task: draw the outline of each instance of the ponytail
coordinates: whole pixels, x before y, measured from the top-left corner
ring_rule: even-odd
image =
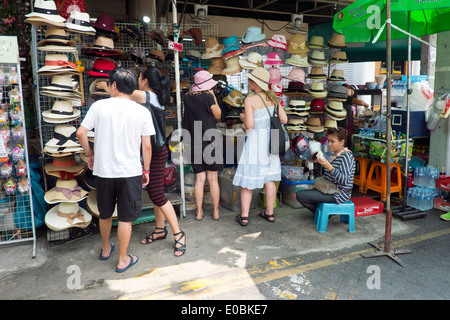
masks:
[[[170,81],[168,77],[163,75],[162,74],[159,69],[153,66],[147,66],[142,73],[142,77],[147,80],[149,87],[154,91],[157,96],[159,103],[163,106],[167,106],[170,101],[170,93],[169,89],[170,85]]]

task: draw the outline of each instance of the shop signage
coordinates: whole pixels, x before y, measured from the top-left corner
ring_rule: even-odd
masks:
[[[0,36],[0,63],[10,63],[17,64],[18,62],[18,46],[17,37],[13,36]]]

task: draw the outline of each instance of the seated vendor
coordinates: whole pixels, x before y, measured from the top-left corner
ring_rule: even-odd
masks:
[[[353,181],[355,170],[355,162],[354,157],[350,150],[345,145],[348,135],[347,130],[339,126],[338,129],[332,128],[327,129],[328,145],[333,154],[328,162],[323,156],[318,157],[318,163],[324,167],[324,178],[333,183],[337,185],[335,186],[342,192],[331,194],[324,194],[320,191],[316,189],[302,190],[297,192],[296,195],[297,201],[301,203],[304,207],[308,209],[314,214],[318,203],[334,203],[339,204],[347,202],[350,199],[353,186]]]

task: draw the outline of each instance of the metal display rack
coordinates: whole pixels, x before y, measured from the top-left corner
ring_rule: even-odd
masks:
[[[21,72],[19,59],[17,37],[13,36],[0,36],[0,47],[7,50],[1,50],[0,57],[0,153],[2,172],[0,180],[0,245],[33,241],[32,258],[36,257],[36,240],[29,164],[27,139],[25,127],[25,117],[22,93]],[[7,170],[8,163],[12,171]]]

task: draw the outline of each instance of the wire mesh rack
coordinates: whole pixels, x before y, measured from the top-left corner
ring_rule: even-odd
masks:
[[[27,139],[25,127],[25,115],[23,107],[20,63],[9,63],[3,62],[0,56],[0,164],[1,168],[0,175],[0,245],[29,241],[33,242],[32,258],[36,256],[36,241],[34,222],[28,153]],[[18,42],[16,37],[0,37],[0,42],[8,42],[10,48],[18,47],[10,44]],[[11,54],[18,56],[18,51]]]

